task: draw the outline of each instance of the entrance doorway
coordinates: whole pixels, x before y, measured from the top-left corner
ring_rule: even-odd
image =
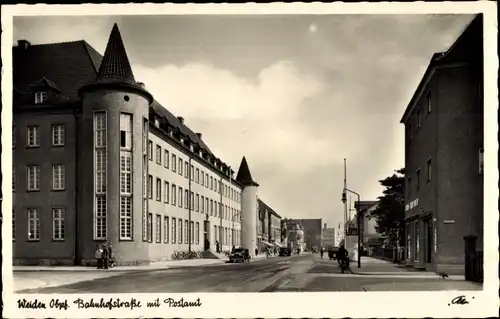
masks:
[[[423,220],[424,224],[425,238],[426,242],[425,243],[425,250],[426,248],[425,255],[425,262],[429,264],[433,263],[432,262],[433,244],[433,232],[432,223],[430,218]]]
[[[204,250],[207,251],[210,249],[209,234],[209,221],[204,221],[204,229],[203,227],[204,235]]]

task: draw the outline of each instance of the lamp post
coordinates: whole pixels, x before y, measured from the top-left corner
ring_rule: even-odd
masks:
[[[358,264],[358,268],[361,268],[361,261],[360,263],[361,257],[361,224],[362,220],[360,214],[361,216],[361,211],[359,206],[360,204],[360,195],[356,192],[353,191],[346,188],[344,188],[343,195],[343,200],[344,200],[346,192],[349,192],[357,196],[357,210],[358,238],[358,258],[357,262]]]

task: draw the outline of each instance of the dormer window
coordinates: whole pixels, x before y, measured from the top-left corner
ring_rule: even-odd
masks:
[[[35,92],[35,104],[44,104],[47,99],[47,92],[45,91],[38,91],[40,92]]]
[[[154,123],[157,128],[161,127],[160,126],[160,122],[158,118],[155,118]]]
[[[194,147],[192,143],[190,146],[190,151],[193,152],[194,152]]]

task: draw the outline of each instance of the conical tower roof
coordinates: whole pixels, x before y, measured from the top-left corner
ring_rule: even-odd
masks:
[[[133,73],[125,48],[119,29],[116,23],[115,23],[112,29],[107,45],[98,73],[97,81],[95,82],[101,83],[114,82],[131,84],[136,86],[136,82]]]
[[[132,91],[144,96],[148,100],[150,104],[153,102],[153,98],[151,94],[144,89],[144,87],[135,80],[133,73],[119,29],[117,24],[115,23],[112,29],[98,72],[95,82],[82,88],[79,92],[92,90],[98,88],[103,88],[124,89],[127,91]]]
[[[243,157],[237,175],[236,180],[244,186],[259,186],[253,179],[251,175],[247,161],[245,157]]]

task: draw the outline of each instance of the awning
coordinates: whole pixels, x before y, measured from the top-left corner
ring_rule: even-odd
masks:
[[[283,246],[277,242],[273,242],[275,243],[273,244],[279,248],[282,248]]]
[[[262,241],[263,244],[269,247],[272,247],[273,245],[266,241]]]

